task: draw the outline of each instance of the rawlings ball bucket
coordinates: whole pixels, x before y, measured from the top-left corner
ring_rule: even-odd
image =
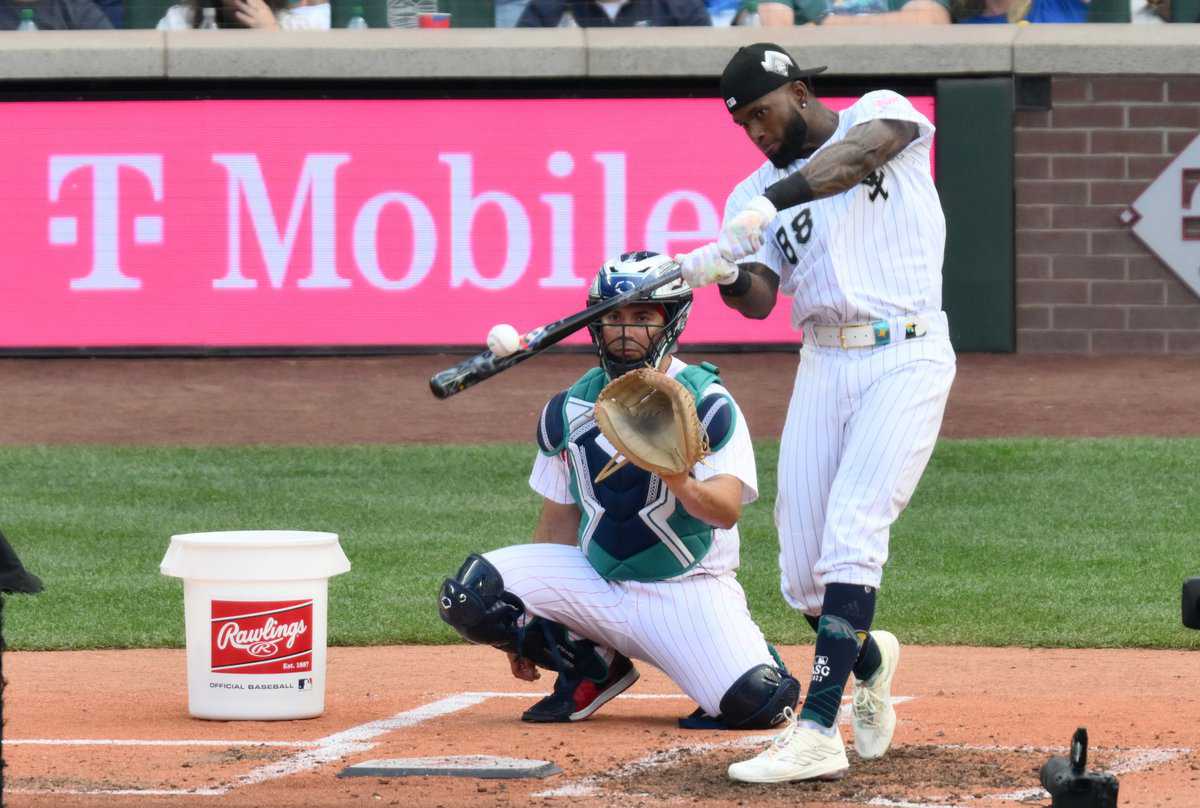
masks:
[[[324,711],[328,594],[328,578],[349,571],[350,564],[339,544],[337,534],[300,531],[227,531],[173,535],[160,569],[163,574],[183,578],[189,713],[196,718],[220,720],[285,720],[317,717]]]

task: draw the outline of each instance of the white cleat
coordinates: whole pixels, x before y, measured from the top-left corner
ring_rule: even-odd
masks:
[[[755,758],[730,764],[728,771],[729,777],[734,780],[753,783],[769,783],[810,780],[836,780],[841,778],[850,767],[840,732],[828,737],[817,730],[799,725],[791,708],[785,708],[785,717],[788,723],[784,731],[773,739],[770,746]]]
[[[882,662],[878,671],[867,681],[856,681],[852,701],[852,723],[854,731],[854,749],[862,759],[874,759],[882,757],[890,747],[897,721],[895,710],[891,698],[891,685],[898,666],[900,654],[900,644],[894,635],[886,631],[871,631],[871,635],[879,647]]]

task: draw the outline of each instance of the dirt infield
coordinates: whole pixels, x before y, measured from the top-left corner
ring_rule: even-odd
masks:
[[[436,401],[427,388],[429,376],[464,357],[439,355],[368,358],[210,359],[117,360],[113,359],[0,360],[0,443],[301,444],[528,441],[543,402],[593,362],[588,356],[560,354],[536,358],[446,401]],[[1031,357],[972,354],[961,356],[942,434],[949,438],[1028,435],[1066,436],[1157,435],[1200,435],[1200,384],[1195,384],[1200,359],[1173,357]],[[779,436],[797,363],[792,353],[713,356],[745,412],[755,437]]]
[[[316,720],[280,722],[209,722],[186,715],[185,658],[181,651],[33,653],[5,655],[5,672],[13,683],[6,712],[7,806],[202,806],[243,807],[400,805],[453,807],[462,805],[611,806],[721,805],[784,806],[884,806],[990,808],[1040,805],[1036,769],[1051,754],[1063,754],[1076,725],[1087,724],[1092,744],[1090,761],[1120,773],[1123,808],[1200,806],[1200,756],[1196,718],[1200,712],[1195,653],[1162,651],[1072,651],[906,647],[894,688],[900,717],[895,752],[882,760],[859,763],[841,783],[756,786],[733,784],[722,775],[727,764],[760,748],[769,734],[679,730],[674,721],[694,707],[663,675],[643,665],[643,680],[588,721],[573,725],[527,725],[516,719],[522,709],[546,691],[548,678],[532,685],[510,678],[502,654],[482,647],[330,648],[326,713]],[[345,765],[368,760],[468,754],[553,760],[564,773],[541,780],[490,781],[458,778],[336,778]],[[808,664],[812,647],[787,647],[781,653],[794,670]],[[1053,687],[1036,690],[1033,673]]]
[[[1087,724],[1093,741],[1092,764],[1119,772],[1124,808],[1193,808],[1200,805],[1200,706],[1195,653],[1154,651],[1067,651],[906,647],[894,691],[902,698],[896,748],[885,760],[860,763],[839,784],[736,786],[722,774],[729,761],[752,754],[769,734],[681,731],[674,722],[694,707],[666,678],[643,665],[643,681],[585,724],[535,727],[517,721],[518,712],[548,689],[548,677],[533,686],[511,678],[501,655],[487,648],[330,648],[326,713],[316,720],[284,722],[207,722],[187,717],[184,651],[6,653],[5,806],[333,806],[394,805],[448,808],[461,805],[612,806],[722,805],[1006,808],[1047,804],[1035,771],[1050,753],[1062,754],[1076,725]],[[526,441],[542,402],[592,361],[579,354],[538,358],[446,402],[436,402],[426,389],[429,375],[462,357],[428,356],[331,359],[0,360],[0,443],[287,444]],[[942,435],[949,437],[1033,436],[1200,435],[1198,360],[1154,357],[1096,359],[970,355],[962,356]],[[506,781],[447,778],[336,778],[343,766],[371,759],[469,754],[552,759],[564,772],[541,781]],[[757,437],[780,434],[796,357],[777,353],[718,357]],[[807,666],[812,648],[781,649],[793,670]]]

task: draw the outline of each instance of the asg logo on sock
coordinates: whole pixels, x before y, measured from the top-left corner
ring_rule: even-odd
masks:
[[[812,681],[817,682],[823,681],[830,673],[830,667],[828,663],[828,656],[818,655],[815,658],[812,671]]]

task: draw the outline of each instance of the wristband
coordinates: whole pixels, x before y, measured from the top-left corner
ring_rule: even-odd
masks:
[[[719,293],[724,297],[742,297],[749,291],[752,285],[752,274],[742,269],[734,281],[728,284],[718,284]]]
[[[814,194],[808,181],[801,172],[797,172],[775,183],[766,189],[763,194],[777,209],[781,210],[810,202],[814,199]]]

